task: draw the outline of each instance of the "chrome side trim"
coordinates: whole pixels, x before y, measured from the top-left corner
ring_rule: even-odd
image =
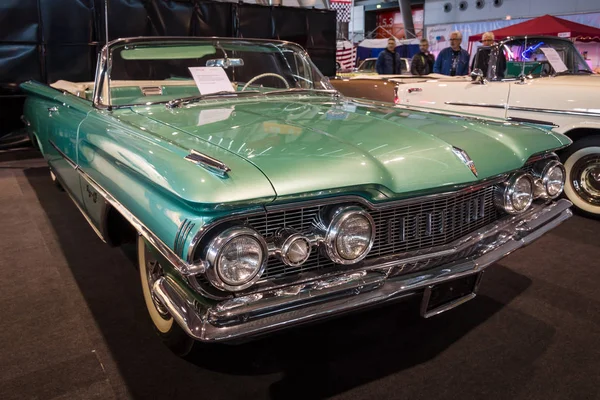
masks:
[[[317,280],[306,285],[296,285],[271,291],[252,294],[227,300],[210,307],[203,306],[196,302],[171,277],[161,278],[154,284],[153,293],[189,335],[200,341],[228,341],[255,336],[276,330],[376,305],[399,300],[410,296],[421,295],[428,286],[478,273],[510,253],[530,243],[572,216],[567,199],[545,206],[539,206],[525,219],[516,219],[507,229],[497,228],[494,242],[482,246],[477,256],[417,273],[388,277],[390,270],[381,267],[376,270],[355,272],[333,278]],[[447,310],[471,298],[460,299],[454,304],[445,305]]]
[[[201,166],[206,168],[211,172],[221,177],[226,177],[227,173],[231,171],[229,167],[221,161],[192,149],[190,153],[184,158],[187,160]]]
[[[548,126],[554,128],[556,128],[560,126],[556,124],[551,122],[539,120],[523,118],[515,117],[507,117],[506,120],[511,122],[522,123],[527,123],[541,125]]]
[[[564,115],[583,116],[587,116],[600,117],[600,112],[580,111],[571,111],[551,109],[546,109],[527,107],[510,106],[506,109],[511,110],[529,112],[536,112],[543,113]]]
[[[191,220],[185,219],[181,224],[177,232],[175,237],[173,249],[176,254],[181,254],[184,249],[184,244],[188,235],[191,230],[196,225]]]
[[[49,142],[59,153],[80,175],[92,188],[102,196],[105,201],[113,207],[151,244],[165,257],[182,276],[197,275],[205,272],[206,268],[206,264],[201,262],[193,264],[187,262],[182,259],[143,224],[126,208],[119,202],[99,184],[79,167],[50,140]]]
[[[85,219],[102,242],[107,243],[108,242],[100,231],[95,225],[85,211],[81,207],[72,194],[68,186],[64,182],[61,176],[54,169],[50,168],[51,171],[59,182],[66,193]]]
[[[502,105],[483,103],[464,102],[456,101],[458,102],[449,101],[444,104],[451,105],[460,106],[479,107],[484,108],[503,109],[508,109],[507,105]]]
[[[185,277],[190,275],[194,275],[204,273],[206,268],[204,263],[190,264],[181,259],[176,253],[153,233],[126,208],[119,202],[108,192],[92,178],[80,168],[76,169],[87,182],[91,186],[135,228],[150,244],[154,246],[159,253],[168,260],[181,275]]]
[[[52,140],[48,140],[48,141],[53,148],[60,154],[62,158],[64,158],[71,167],[75,169],[78,169],[78,167],[76,163],[62,151],[58,148],[58,147]]]
[[[32,126],[31,125],[31,123],[26,119],[24,115],[21,115],[20,120],[21,118],[21,120],[24,124],[25,125],[28,127]]]
[[[444,104],[458,106],[475,107],[511,110],[513,111],[534,112],[565,115],[584,116],[600,117],[600,112],[582,111],[572,111],[552,109],[546,109],[530,107],[525,107],[505,105],[499,105],[484,103],[465,102],[455,101],[449,101]],[[544,125],[555,125],[551,123],[540,121]],[[516,122],[521,122],[516,119],[512,120]],[[526,120],[522,122],[530,122]],[[539,122],[531,122],[535,124]]]
[[[358,196],[342,196],[323,199],[310,200],[302,202],[290,203],[265,206],[267,212],[295,208],[307,207],[315,205],[320,205],[337,204],[343,201],[349,201],[362,204],[373,210],[382,210],[421,202],[473,192],[488,186],[501,182],[507,178],[510,174],[502,174],[488,179],[482,180],[474,184],[460,188],[456,190],[433,194],[429,195],[412,197],[404,199],[382,202],[384,203],[375,203]]]

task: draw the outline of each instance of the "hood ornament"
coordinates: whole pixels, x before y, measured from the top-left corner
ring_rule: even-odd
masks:
[[[467,153],[463,150],[457,147],[452,146],[452,150],[455,155],[468,167],[474,175],[476,177],[478,177],[478,174],[477,170],[473,161]]]

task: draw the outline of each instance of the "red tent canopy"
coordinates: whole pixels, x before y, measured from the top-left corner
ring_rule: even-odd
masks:
[[[600,43],[600,29],[549,15],[545,15],[530,20],[493,31],[496,40],[504,39],[510,36],[535,35],[540,35],[557,36],[575,39],[579,41],[586,42],[595,41]],[[481,40],[482,34],[477,34],[469,37],[470,42]]]

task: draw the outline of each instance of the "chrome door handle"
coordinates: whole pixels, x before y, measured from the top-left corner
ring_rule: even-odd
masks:
[[[422,92],[422,88],[409,88],[407,91],[409,94],[415,92]]]
[[[49,107],[47,110],[51,113],[53,112],[57,112],[58,111],[58,107],[54,106],[53,107]]]

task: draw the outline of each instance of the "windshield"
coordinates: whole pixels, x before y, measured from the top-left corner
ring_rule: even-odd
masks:
[[[376,63],[376,59],[367,59],[362,63],[358,69],[359,71],[364,72],[374,72],[375,70]]]
[[[575,47],[571,41],[544,37],[546,38],[522,38],[508,41],[504,43],[503,50],[506,61],[506,71],[505,78],[518,78],[523,72],[524,75],[541,76],[553,75],[558,73],[563,74],[580,74],[591,73],[591,71],[576,47]]]
[[[101,104],[114,106],[133,105],[146,105],[150,103],[158,103],[197,96],[236,96],[248,93],[268,93],[272,91],[323,90],[334,89],[313,64],[302,48],[292,43],[210,38],[212,39],[172,40],[162,40],[127,43],[117,43],[110,47],[108,57],[108,83],[102,87]],[[102,85],[102,78],[97,84]]]

